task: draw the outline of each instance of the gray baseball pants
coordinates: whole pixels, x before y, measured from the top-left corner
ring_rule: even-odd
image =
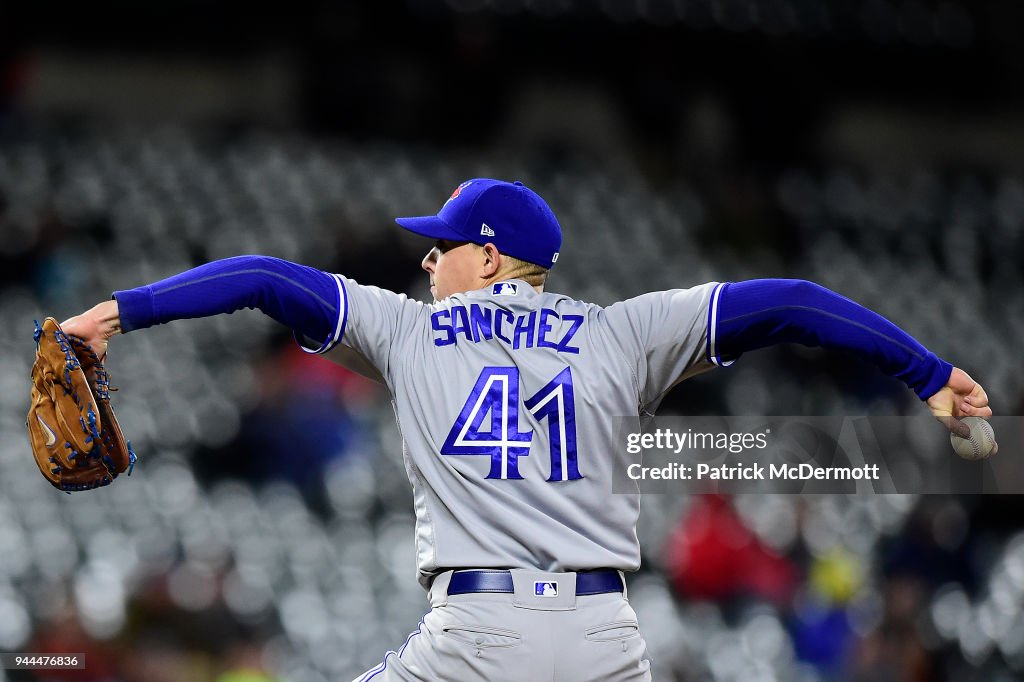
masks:
[[[440,574],[432,583],[430,594],[431,609],[398,652],[388,652],[382,662],[352,682],[649,682],[652,678],[645,643],[639,632],[636,615],[623,592],[580,596],[575,595],[575,574],[512,570],[515,593],[474,593],[449,596],[447,592],[451,571]],[[536,581],[558,581],[558,596],[536,596]]]

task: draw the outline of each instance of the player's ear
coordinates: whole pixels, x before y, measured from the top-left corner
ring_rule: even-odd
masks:
[[[482,262],[481,263],[482,277],[486,279],[494,276],[500,269],[502,257],[496,246],[489,242],[481,247]]]

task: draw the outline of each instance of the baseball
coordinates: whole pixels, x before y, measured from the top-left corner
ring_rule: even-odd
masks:
[[[963,438],[951,432],[950,438],[954,451],[962,458],[968,460],[975,460],[988,458],[994,452],[996,443],[992,426],[988,421],[979,417],[966,417],[961,420],[970,427],[970,438]]]

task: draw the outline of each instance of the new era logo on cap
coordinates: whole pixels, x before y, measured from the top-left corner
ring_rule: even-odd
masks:
[[[485,222],[481,228],[480,234],[484,236],[495,236],[495,233],[493,229],[489,227]]]
[[[516,295],[518,292],[518,288],[517,284],[508,282],[494,284],[492,287],[492,295]]]
[[[557,582],[553,581],[534,581],[534,588],[535,596],[552,598],[558,596],[558,589]]]

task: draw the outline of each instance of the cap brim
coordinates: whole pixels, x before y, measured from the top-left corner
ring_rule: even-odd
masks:
[[[421,217],[412,217],[396,218],[395,222],[403,228],[416,234],[434,239],[442,239],[456,241],[466,241],[466,237],[453,230],[450,226],[437,216],[425,216]]]

